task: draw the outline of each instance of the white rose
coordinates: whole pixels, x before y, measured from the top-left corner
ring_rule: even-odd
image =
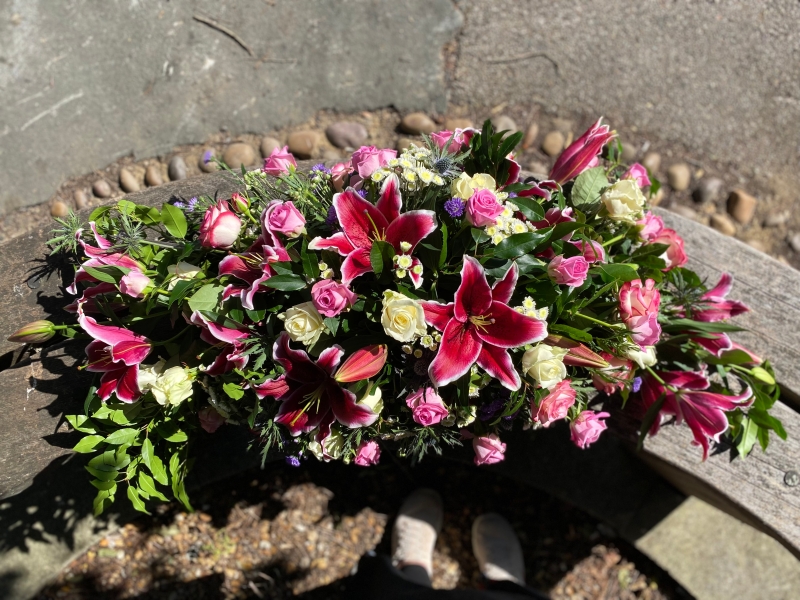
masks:
[[[543,344],[539,344],[524,353],[522,360],[523,371],[540,384],[542,388],[550,389],[565,378],[567,373],[563,360],[569,350]]]
[[[168,290],[172,290],[179,280],[191,280],[204,275],[200,268],[187,262],[182,261],[178,263],[167,267],[167,272],[174,276],[170,281],[167,287]]]
[[[150,390],[158,403],[162,405],[177,405],[188,398],[192,396],[192,381],[188,373],[183,367],[176,366],[168,369],[159,375],[154,383],[151,385]]]
[[[142,393],[146,393],[155,384],[165,365],[165,361],[163,359],[158,361],[155,365],[145,366],[140,365],[137,377],[137,384]]]
[[[321,444],[315,440],[308,443],[307,448],[318,460],[327,462],[341,458],[344,445],[344,440],[342,435],[336,430],[331,430],[331,433],[323,440]]]
[[[496,188],[496,183],[493,177],[487,174],[483,173],[477,173],[472,178],[472,187],[476,190],[485,189],[490,191],[495,192]]]
[[[641,217],[645,202],[645,198],[638,185],[634,179],[624,179],[617,182],[611,186],[602,194],[601,199],[604,205],[609,218],[616,221],[624,221],[632,224],[636,219]]]
[[[359,405],[365,406],[371,410],[374,414],[379,415],[382,411],[384,406],[381,389],[377,386],[372,386],[368,391],[368,393],[358,401]]]
[[[626,355],[627,358],[635,362],[643,369],[648,366],[654,366],[657,362],[657,360],[654,346],[647,346],[642,349],[637,348],[629,350]]]
[[[309,347],[314,345],[318,340],[325,327],[322,316],[313,305],[313,302],[306,302],[290,308],[282,315],[284,322],[284,327],[292,341],[299,341]]]
[[[387,335],[401,342],[409,342],[418,337],[426,334],[427,330],[424,318],[424,311],[420,303],[399,293],[388,290],[384,292],[381,322]]]
[[[451,183],[451,195],[465,200],[469,199],[472,195],[474,191],[474,187],[472,185],[472,178],[464,172]]]

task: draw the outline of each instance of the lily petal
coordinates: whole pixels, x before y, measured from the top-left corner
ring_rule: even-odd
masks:
[[[359,381],[370,378],[379,373],[385,364],[388,354],[388,350],[386,345],[374,345],[362,349],[356,350],[342,365],[338,370],[335,376],[335,380],[340,383],[347,383]]]
[[[389,224],[385,232],[385,239],[394,247],[397,252],[401,252],[401,242],[408,242],[411,246],[410,252],[412,252],[418,243],[437,229],[438,225],[435,212],[427,210],[413,210],[402,214]]]
[[[514,262],[504,276],[492,286],[492,297],[495,302],[500,302],[504,304],[508,304],[513,294],[518,279],[519,271],[518,264]]]
[[[356,248],[370,248],[375,237],[384,238],[388,223],[382,212],[369,202],[359,196],[354,189],[348,187],[347,191],[334,195],[333,203],[340,224],[349,242]]]
[[[444,330],[438,351],[428,370],[429,376],[436,387],[443,386],[459,378],[468,372],[470,368],[476,361],[480,353],[483,344],[476,334],[475,328],[464,324],[455,319],[451,319]]]
[[[482,349],[477,359],[477,364],[487,372],[491,376],[497,379],[505,387],[510,390],[515,391],[519,389],[521,384],[520,376],[515,369],[509,353],[506,349],[484,343]]]
[[[328,348],[327,348],[321,352],[317,361],[316,362],[317,366],[324,370],[328,375],[332,375],[336,368],[339,364],[344,353],[344,351],[342,347],[338,345],[334,345]]]
[[[398,174],[393,173],[384,180],[381,189],[381,194],[375,206],[383,213],[388,223],[390,223],[399,217],[402,204]]]
[[[326,394],[332,411],[337,421],[350,428],[356,428],[373,424],[380,416],[365,406],[358,405],[356,402],[356,396],[350,391],[334,385],[329,385],[326,390]]]
[[[268,396],[276,399],[280,399],[290,391],[290,387],[286,381],[285,375],[281,375],[274,379],[269,379],[258,385],[253,386],[253,390],[260,399],[262,399]]]
[[[484,270],[477,260],[469,256],[465,256],[461,274],[461,283],[455,294],[454,317],[461,322],[466,322],[470,316],[477,316],[486,315],[492,304],[492,293],[487,281]]]
[[[342,256],[346,256],[355,249],[343,232],[338,232],[327,238],[316,237],[310,242],[308,248],[311,250],[322,250],[327,249],[334,250]]]
[[[447,325],[454,315],[454,303],[444,304],[432,301],[421,301],[425,316],[426,323],[434,327],[439,331],[444,331]]]
[[[292,349],[289,344],[290,339],[288,333],[284,331],[278,337],[273,346],[273,359],[286,369],[286,379],[305,384],[317,384],[323,380],[326,376],[325,372],[312,362],[308,355],[305,351]]]
[[[366,248],[357,248],[346,257],[341,266],[342,276],[342,283],[347,286],[356,278],[366,273],[373,271],[370,259],[370,251]]]
[[[547,335],[547,326],[545,322],[524,315],[500,302],[494,302],[487,313],[492,321],[484,326],[478,326],[476,330],[478,337],[485,343],[504,348],[513,348],[543,340]]]
[[[134,364],[124,370],[116,388],[116,397],[123,402],[130,403],[134,402],[140,398],[142,393],[138,385],[138,380],[139,364]]]
[[[321,405],[316,403],[308,405],[305,397],[317,390],[317,384],[309,384],[300,386],[290,392],[283,400],[274,421],[287,427],[293,436],[308,432],[317,427],[330,411],[328,404]]]

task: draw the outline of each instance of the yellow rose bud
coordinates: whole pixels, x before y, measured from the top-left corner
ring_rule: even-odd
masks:
[[[284,320],[284,327],[292,341],[298,341],[307,346],[313,346],[318,340],[325,327],[322,315],[317,311],[312,302],[306,302],[290,308],[283,314]]]

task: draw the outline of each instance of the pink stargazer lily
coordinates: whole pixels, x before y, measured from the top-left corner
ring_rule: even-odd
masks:
[[[89,225],[93,233],[97,246],[92,246],[81,239],[81,230],[76,233],[76,238],[89,259],[83,262],[81,266],[76,272],[74,282],[65,290],[70,294],[77,295],[77,283],[84,281],[96,281],[94,277],[84,270],[84,267],[93,267],[116,266],[128,269],[134,273],[142,274],[142,267],[138,262],[126,255],[113,252],[111,242],[97,232],[96,223],[91,221]]]
[[[87,346],[86,351],[89,361],[87,367],[87,371],[104,373],[97,394],[106,401],[114,391],[122,402],[134,402],[142,395],[138,382],[139,365],[148,356],[152,347],[149,339],[121,327],[100,325],[91,317],[87,316],[79,309],[79,324],[94,340]]]
[[[719,281],[716,286],[702,295],[700,305],[692,311],[692,317],[696,320],[702,322],[714,322],[729,319],[750,310],[744,303],[738,302],[725,299],[731,290],[733,283],[733,277],[727,273],[723,273]]]
[[[693,444],[701,446],[703,450],[703,460],[707,460],[710,438],[719,443],[720,435],[728,429],[728,421],[725,412],[750,405],[753,401],[752,392],[747,386],[741,394],[734,396],[708,391],[711,383],[704,372],[671,371],[657,373],[667,386],[663,385],[652,376],[644,377],[642,385],[641,396],[645,407],[650,407],[665,393],[665,399],[659,415],[650,430],[651,435],[656,434],[661,424],[660,416],[673,415],[679,425],[684,419],[694,435]]]
[[[461,283],[455,294],[454,302],[447,305],[431,301],[422,302],[427,323],[443,333],[440,347],[428,371],[430,379],[437,387],[445,385],[463,376],[476,363],[505,387],[516,391],[521,385],[520,377],[513,365],[508,349],[539,341],[547,336],[546,323],[521,314],[507,305],[513,294],[518,276],[518,268],[515,262],[505,275],[490,289],[483,267],[476,259],[465,255],[461,276]]]
[[[344,351],[339,345],[333,345],[322,352],[315,363],[305,351],[291,349],[287,332],[282,332],[273,346],[273,359],[285,369],[285,373],[277,378],[253,387],[260,399],[269,396],[283,402],[274,421],[286,426],[293,436],[309,432],[318,427],[317,441],[324,439],[329,435],[331,425],[336,421],[348,427],[354,428],[371,425],[379,416],[367,407],[357,404],[355,394],[341,386],[336,378]],[[386,354],[382,349],[376,353],[384,358],[383,362],[373,360],[376,354],[371,347],[357,352],[342,367],[349,366],[347,381],[357,372],[364,379],[374,376],[382,369]]]
[[[398,254],[411,254],[418,243],[438,228],[435,212],[427,210],[416,210],[400,213],[402,202],[397,175],[392,173],[383,183],[379,200],[375,206],[361,197],[352,187],[334,196],[333,205],[343,231],[326,238],[316,237],[309,245],[309,249],[314,250],[330,249],[336,251],[345,258],[342,264],[342,283],[349,286],[356,277],[373,271],[370,259],[370,251],[374,242],[378,240],[389,242]],[[409,244],[410,248],[406,250],[400,247],[403,242]]]
[[[577,176],[584,171],[597,165],[599,152],[608,142],[616,136],[616,132],[612,132],[608,126],[601,124],[602,117],[559,156],[550,174],[550,178],[560,184],[564,184]]]

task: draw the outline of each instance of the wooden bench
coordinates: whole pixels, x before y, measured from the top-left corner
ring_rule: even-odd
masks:
[[[698,449],[690,445],[691,435],[686,427],[664,427],[658,436],[648,439],[643,452],[634,455],[629,440],[606,436],[589,452],[570,447],[564,431],[555,430],[516,438],[528,451],[511,444],[507,462],[499,467],[506,473],[567,500],[614,526],[625,537],[634,541],[678,505],[686,495],[694,495],[769,534],[800,558],[800,419],[798,398],[800,375],[800,273],[731,238],[667,212],[659,211],[667,225],[679,231],[686,241],[691,266],[713,283],[724,270],[737,277],[731,297],[745,301],[753,310],[738,321],[749,330],[733,337],[773,362],[785,396],[775,409],[790,437],[785,443],[776,438],[766,454],[757,449],[745,460],[734,458],[727,448],[720,448],[703,464]],[[0,246],[0,385],[3,401],[3,417],[0,421],[0,528],[22,521],[0,544],[0,568],[3,552],[18,550],[37,538],[57,540],[74,553],[92,537],[74,538],[75,523],[91,511],[91,493],[79,458],[70,460],[75,439],[62,417],[81,408],[89,378],[75,368],[83,359],[83,344],[66,341],[31,354],[4,339],[25,323],[46,317],[62,323],[71,318],[62,308],[72,300],[62,292],[72,268],[46,256],[50,224],[44,223],[32,233]],[[256,465],[257,453],[246,454],[244,439],[230,434],[213,436],[193,476],[194,486],[209,484],[222,474]],[[237,186],[222,173],[163,185],[128,196],[134,202],[151,205],[201,195],[229,197]],[[52,513],[69,505],[70,510],[38,527],[30,526],[30,506]],[[5,595],[0,571],[0,597]],[[129,512],[115,518],[128,519]],[[62,553],[52,560],[64,560]]]

